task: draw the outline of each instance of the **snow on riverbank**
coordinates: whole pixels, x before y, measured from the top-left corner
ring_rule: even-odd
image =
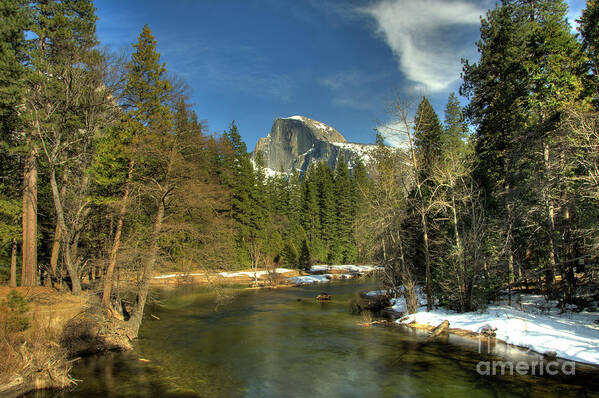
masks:
[[[194,276],[199,276],[206,275],[203,273],[191,273],[187,274],[183,273],[178,273],[180,274],[168,274],[164,275],[154,276],[153,279],[167,279],[179,277]]]
[[[579,313],[568,311],[559,315],[558,309],[538,308],[539,296],[523,295],[522,302],[536,303],[529,308],[530,313],[523,304],[523,311],[505,305],[489,306],[484,312],[473,312],[460,314],[444,309],[436,309],[427,313],[423,307],[416,313],[403,318],[396,322],[405,324],[413,322],[436,326],[446,320],[450,321],[450,327],[479,333],[484,328],[496,328],[496,337],[510,344],[527,348],[540,353],[555,352],[557,356],[566,359],[595,364],[599,364],[599,326],[593,322],[599,319],[599,313],[583,311]],[[398,310],[405,309],[405,303],[396,298],[393,309]],[[426,303],[421,300],[421,304]]]
[[[254,272],[252,271],[228,272],[222,272],[217,275],[222,277],[229,278],[247,276],[251,278],[262,277],[260,276],[268,275],[269,271],[265,270],[262,270]],[[204,273],[172,273],[174,274],[169,274],[154,276],[153,279],[168,279],[180,277],[197,276],[202,276],[207,275]],[[272,272],[283,274],[284,273],[293,272],[294,270],[282,268],[277,268],[271,271]]]
[[[252,278],[260,277],[269,273],[270,271],[264,270],[253,272],[254,271],[229,272],[222,272],[218,275],[228,278],[233,277],[248,276]],[[276,273],[283,273],[294,272],[290,269],[281,268],[277,268],[273,271]]]
[[[328,282],[331,280],[332,276],[331,274],[324,274],[320,275],[315,275],[297,276],[286,279],[293,283],[298,285],[305,284]]]
[[[530,349],[539,353],[555,352],[560,358],[599,365],[599,311],[572,311],[577,307],[569,304],[562,313],[556,300],[546,300],[544,296],[528,294],[515,295],[512,299],[513,306],[507,306],[507,299],[502,300],[498,305],[490,305],[486,310],[478,312],[460,313],[441,308],[426,312],[426,294],[419,285],[416,289],[419,305],[418,312],[395,321],[400,324],[409,324],[413,322],[424,325],[437,326],[446,320],[450,322],[450,328],[466,330],[477,333],[489,328],[495,329],[496,337],[509,344]],[[406,313],[405,297],[391,299],[393,310],[399,313]],[[378,290],[366,293],[370,296],[382,295],[391,293],[383,290]],[[597,303],[591,303],[591,308],[597,308]]]
[[[315,265],[310,268],[310,272],[322,272],[341,271],[353,273],[364,273],[373,271],[378,269],[382,269],[383,267],[372,266],[368,265]]]

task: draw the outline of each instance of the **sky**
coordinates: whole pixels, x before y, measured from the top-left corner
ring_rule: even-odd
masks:
[[[157,48],[168,71],[184,79],[190,89],[190,101],[199,118],[207,121],[210,132],[222,133],[234,119],[250,152],[258,139],[267,135],[275,118],[302,115],[321,121],[335,128],[350,142],[374,143],[374,127],[393,124],[389,109],[397,95],[415,97],[426,95],[441,118],[450,92],[458,92],[460,83],[461,57],[475,61],[477,57],[475,43],[479,38],[480,16],[496,4],[494,0],[172,0],[95,0],[98,15],[97,32],[101,44],[114,50],[129,52],[146,23],[157,40]],[[585,4],[585,0],[570,0],[569,19],[573,25]]]

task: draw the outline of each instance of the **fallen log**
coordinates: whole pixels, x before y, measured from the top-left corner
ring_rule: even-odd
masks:
[[[427,340],[427,342],[429,342],[433,340],[442,333],[448,329],[450,324],[448,320],[445,320],[440,324],[432,330],[432,333]]]

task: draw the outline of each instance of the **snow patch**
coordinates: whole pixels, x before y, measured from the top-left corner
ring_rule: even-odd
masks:
[[[372,160],[372,156],[373,152],[377,149],[377,145],[365,144],[361,144],[345,142],[331,142],[330,144],[340,148],[348,150],[353,152],[357,154],[361,159],[365,163],[370,163]]]
[[[299,276],[288,278],[287,280],[295,284],[299,285],[306,284],[318,283],[329,282],[333,276],[330,274],[324,274],[322,275],[315,275]]]
[[[201,276],[205,274],[201,273],[191,273],[187,274],[183,273],[178,273],[180,274],[168,274],[164,275],[154,276],[153,279],[167,279],[179,277],[192,276]]]
[[[234,277],[248,276],[252,278],[260,277],[269,273],[269,271],[263,270],[260,271],[252,272],[245,271],[237,272],[223,272],[219,273],[219,275],[227,278]],[[273,271],[276,273],[284,273],[291,272],[294,270],[282,268],[277,268]]]
[[[523,311],[504,305],[489,306],[485,312],[458,313],[444,309],[438,309],[428,312],[423,309],[416,313],[403,318],[396,322],[408,324],[414,321],[420,324],[436,326],[445,320],[450,321],[450,327],[477,332],[486,327],[495,328],[496,337],[510,344],[531,349],[542,354],[553,350],[560,358],[595,364],[599,364],[599,325],[594,324],[595,320],[599,319],[599,313],[585,311],[578,313],[568,311],[561,314],[557,313],[557,309],[546,314],[544,309],[536,310],[541,301],[538,296],[523,295],[522,301],[530,303],[532,312]],[[405,311],[405,298],[394,300],[393,309],[401,312]]]
[[[315,265],[310,268],[310,272],[321,272],[334,271],[332,270],[339,271],[343,271],[355,273],[364,273],[373,271],[379,269],[383,269],[383,267],[378,266],[362,265],[356,266],[358,265]]]

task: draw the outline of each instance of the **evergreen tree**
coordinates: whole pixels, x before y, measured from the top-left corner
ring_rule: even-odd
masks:
[[[418,155],[419,159],[421,174],[421,180],[425,181],[433,175],[435,166],[441,158],[443,129],[438,117],[427,98],[424,96],[418,107],[414,121],[414,145]]]
[[[582,36],[583,42],[583,47],[588,57],[592,74],[587,80],[590,93],[588,94],[594,97],[595,107],[599,108],[599,48],[599,1],[595,0],[587,0],[585,9],[583,9],[582,15],[579,21],[580,25],[579,30]]]
[[[22,128],[23,122],[18,115],[18,107],[23,101],[25,94],[25,88],[24,81],[27,71],[23,64],[25,58],[26,42],[24,33],[30,22],[26,13],[26,3],[22,1],[7,0],[0,3],[0,53],[0,175],[2,179],[0,185],[0,258],[10,258],[10,276],[5,273],[8,269],[0,268],[0,273],[8,278],[12,287],[16,287],[17,244],[20,240],[21,229],[18,224],[21,214],[19,199],[20,192],[19,187],[21,178],[18,146],[23,143],[15,132]]]
[[[299,255],[296,247],[292,240],[288,240],[286,244],[284,249],[283,256],[284,263],[288,266],[295,267],[299,265]]]
[[[307,235],[309,242],[312,244],[318,240],[320,231],[320,219],[319,198],[319,194],[315,164],[310,164],[301,182],[303,199],[302,208],[302,225]]]
[[[477,44],[481,57],[476,64],[465,63],[462,93],[470,97],[467,113],[476,126],[477,178],[487,193],[486,197],[495,199],[486,205],[503,227],[503,242],[508,242],[505,258],[508,267],[508,281],[513,279],[516,250],[515,241],[539,242],[536,246],[541,248],[541,257],[546,256],[548,289],[552,288],[556,265],[561,257],[556,215],[558,208],[564,205],[558,198],[566,198],[564,174],[558,171],[560,142],[564,141],[560,130],[561,110],[574,104],[582,96],[582,80],[586,67],[579,43],[575,39],[565,18],[567,7],[563,1],[545,0],[532,2],[515,0],[503,2],[488,13],[481,26],[481,40]],[[531,220],[538,227],[530,228],[514,216],[515,212],[532,215]],[[528,234],[528,239],[514,239],[514,233]]]
[[[26,2],[19,0],[5,0],[0,3],[0,18],[3,22],[0,26],[0,130],[4,139],[19,126],[17,107],[22,103],[25,93],[24,78],[27,72],[24,63],[26,55],[26,49],[25,30],[29,28],[30,21],[26,12]]]
[[[302,240],[302,245],[301,247],[298,261],[300,266],[305,269],[309,269],[311,267],[312,263],[312,258],[310,250],[307,239]]]
[[[242,140],[235,122],[232,122],[226,135],[233,154],[229,167],[231,167],[231,178],[229,182],[231,191],[232,217],[235,224],[238,254],[238,261],[243,264],[250,260],[253,266],[257,266],[265,251],[265,229],[268,215],[266,192],[264,184],[265,178],[262,165],[258,164],[255,171],[245,145]],[[258,158],[258,163],[262,162]]]
[[[97,124],[87,118],[96,104],[94,90],[99,90],[104,97],[99,69],[103,59],[94,48],[97,44],[95,33],[95,9],[90,2],[37,1],[29,4],[32,38],[29,42],[26,64],[31,72],[26,75],[27,92],[23,115],[27,121],[25,142],[28,152],[25,163],[23,200],[23,283],[27,285],[37,284],[37,246],[35,242],[37,227],[37,195],[38,161],[43,160],[48,168],[51,192],[56,218],[56,229],[60,230],[64,264],[71,280],[73,294],[81,291],[78,260],[75,256],[78,239],[76,230],[85,217],[84,208],[78,213],[82,216],[73,221],[69,219],[69,211],[83,204],[88,186],[84,171],[90,161],[91,145]],[[65,198],[59,182],[67,181],[81,193],[71,200]]]
[[[156,49],[156,41],[149,27],[145,25],[136,43],[132,44],[134,51],[127,66],[127,79],[123,95],[125,114],[115,128],[108,131],[99,144],[100,155],[94,168],[100,185],[108,188],[113,199],[118,195],[121,196],[117,223],[111,248],[109,262],[104,279],[103,304],[110,309],[111,294],[114,274],[121,242],[122,232],[130,194],[134,184],[142,175],[136,172],[143,160],[141,148],[151,134],[159,136],[170,129],[172,117],[168,105],[171,84],[166,78],[165,64],[160,62],[160,55]]]
[[[336,201],[334,186],[334,177],[332,171],[326,162],[320,162],[316,168],[316,178],[318,186],[318,205],[320,212],[320,227],[319,236],[328,252],[335,238],[337,228]],[[322,255],[323,259],[326,258],[326,255]]]
[[[441,150],[443,158],[448,153],[462,153],[466,148],[466,142],[468,135],[468,128],[463,110],[455,94],[454,93],[450,93],[445,110],[445,120],[444,133],[442,139],[442,146]]]
[[[353,188],[350,173],[346,162],[343,155],[338,157],[334,180],[335,186],[335,194],[337,201],[337,238],[334,244],[331,257],[333,261],[342,261],[346,263],[353,262],[356,256],[355,245],[353,241]]]

